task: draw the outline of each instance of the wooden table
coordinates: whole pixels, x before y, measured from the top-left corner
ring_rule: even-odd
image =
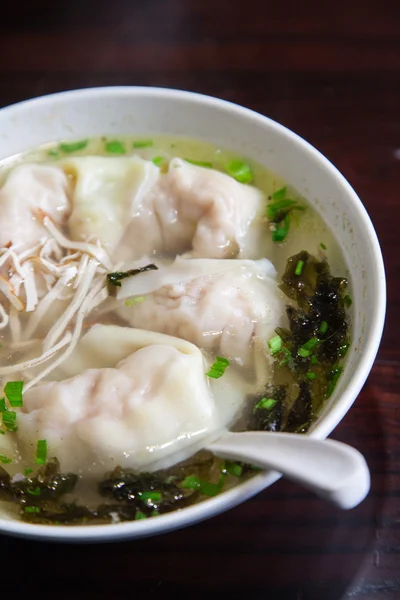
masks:
[[[400,145],[400,6],[399,0],[274,2],[266,0],[145,0],[139,3],[132,0],[74,0],[64,1],[12,2],[0,12],[0,106],[38,95],[72,88],[118,84],[167,86],[203,92],[237,102],[276,119],[310,141],[338,166],[360,195],[375,225],[383,247],[389,284],[387,325],[378,359],[356,404],[332,436],[352,444],[364,452],[372,473],[372,491],[364,503],[351,512],[341,512],[283,480],[237,509],[191,528],[144,541],[91,547],[43,545],[1,537],[1,591],[9,590],[18,599],[39,592],[42,597],[120,600],[127,598],[199,598],[320,600],[400,598],[400,355],[398,343],[400,336]]]

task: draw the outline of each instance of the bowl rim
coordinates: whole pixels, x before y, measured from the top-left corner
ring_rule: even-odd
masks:
[[[378,350],[384,326],[386,306],[386,285],[384,263],[378,239],[369,215],[357,194],[342,174],[322,153],[296,133],[271,118],[229,101],[198,93],[176,89],[145,86],[104,86],[70,90],[32,98],[1,108],[0,118],[10,118],[22,111],[39,106],[54,105],[54,102],[70,102],[75,100],[101,98],[109,100],[120,97],[141,97],[162,98],[206,106],[230,112],[234,116],[245,118],[262,127],[267,127],[294,144],[336,180],[353,204],[372,249],[372,264],[377,286],[375,309],[369,320],[370,330],[369,342],[360,360],[360,364],[343,393],[322,420],[309,435],[317,439],[322,439],[328,436],[339,423],[355,401],[370,372]],[[192,525],[230,509],[250,498],[279,479],[281,475],[275,472],[265,472],[257,475],[245,482],[215,497],[189,507],[150,519],[116,524],[61,526],[32,524],[10,519],[0,519],[0,532],[18,537],[57,542],[108,542],[152,536]]]

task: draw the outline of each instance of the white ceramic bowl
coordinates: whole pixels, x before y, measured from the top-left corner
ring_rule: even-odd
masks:
[[[210,142],[256,160],[281,176],[305,196],[330,226],[344,253],[351,275],[355,311],[353,319],[353,342],[346,367],[333,396],[310,432],[313,437],[324,438],[335,428],[354,402],[371,369],[381,339],[386,305],[384,268],[379,244],[372,224],[359,198],[349,184],[330,162],[314,148],[294,133],[266,117],[225,101],[188,92],[153,88],[129,87],[111,87],[67,92],[30,100],[0,110],[0,160],[47,142],[105,135],[150,135],[159,134],[182,135]],[[244,501],[280,478],[277,473],[263,473],[221,495],[188,508],[152,519],[113,525],[60,527],[28,524],[4,517],[0,519],[0,531],[18,536],[61,541],[107,541],[148,536],[189,525],[224,511]]]

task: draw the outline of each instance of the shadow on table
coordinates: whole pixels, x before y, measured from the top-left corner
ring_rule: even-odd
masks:
[[[217,598],[256,600],[339,600],[349,597],[346,592],[357,580],[357,575],[374,551],[376,522],[382,512],[383,490],[375,488],[373,479],[372,493],[361,505],[352,511],[342,512],[286,481],[281,481],[245,504],[222,515],[188,529],[149,539],[109,545],[64,546],[2,538],[2,553],[3,591],[9,590],[16,599],[37,592],[43,598],[52,597],[58,600],[74,598],[96,599],[107,598],[114,600],[139,597],[147,600],[167,598],[198,598],[210,600]],[[368,437],[374,439],[374,460],[380,463],[374,467],[381,473],[386,469],[384,443],[380,421],[375,410],[364,412],[361,421],[354,408],[348,416],[348,424],[338,429],[336,437],[352,443],[368,456],[368,441],[363,433],[368,429]],[[368,394],[371,403],[371,392],[367,388],[362,394]]]

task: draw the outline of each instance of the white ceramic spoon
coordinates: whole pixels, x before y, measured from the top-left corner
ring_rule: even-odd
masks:
[[[358,505],[366,496],[370,488],[370,474],[364,457],[355,449],[345,444],[330,439],[320,440],[299,434],[263,432],[245,432],[241,433],[226,433],[207,448],[218,456],[226,459],[243,461],[265,469],[273,469],[289,479],[311,490],[319,496],[332,502],[343,509],[349,509]]]

